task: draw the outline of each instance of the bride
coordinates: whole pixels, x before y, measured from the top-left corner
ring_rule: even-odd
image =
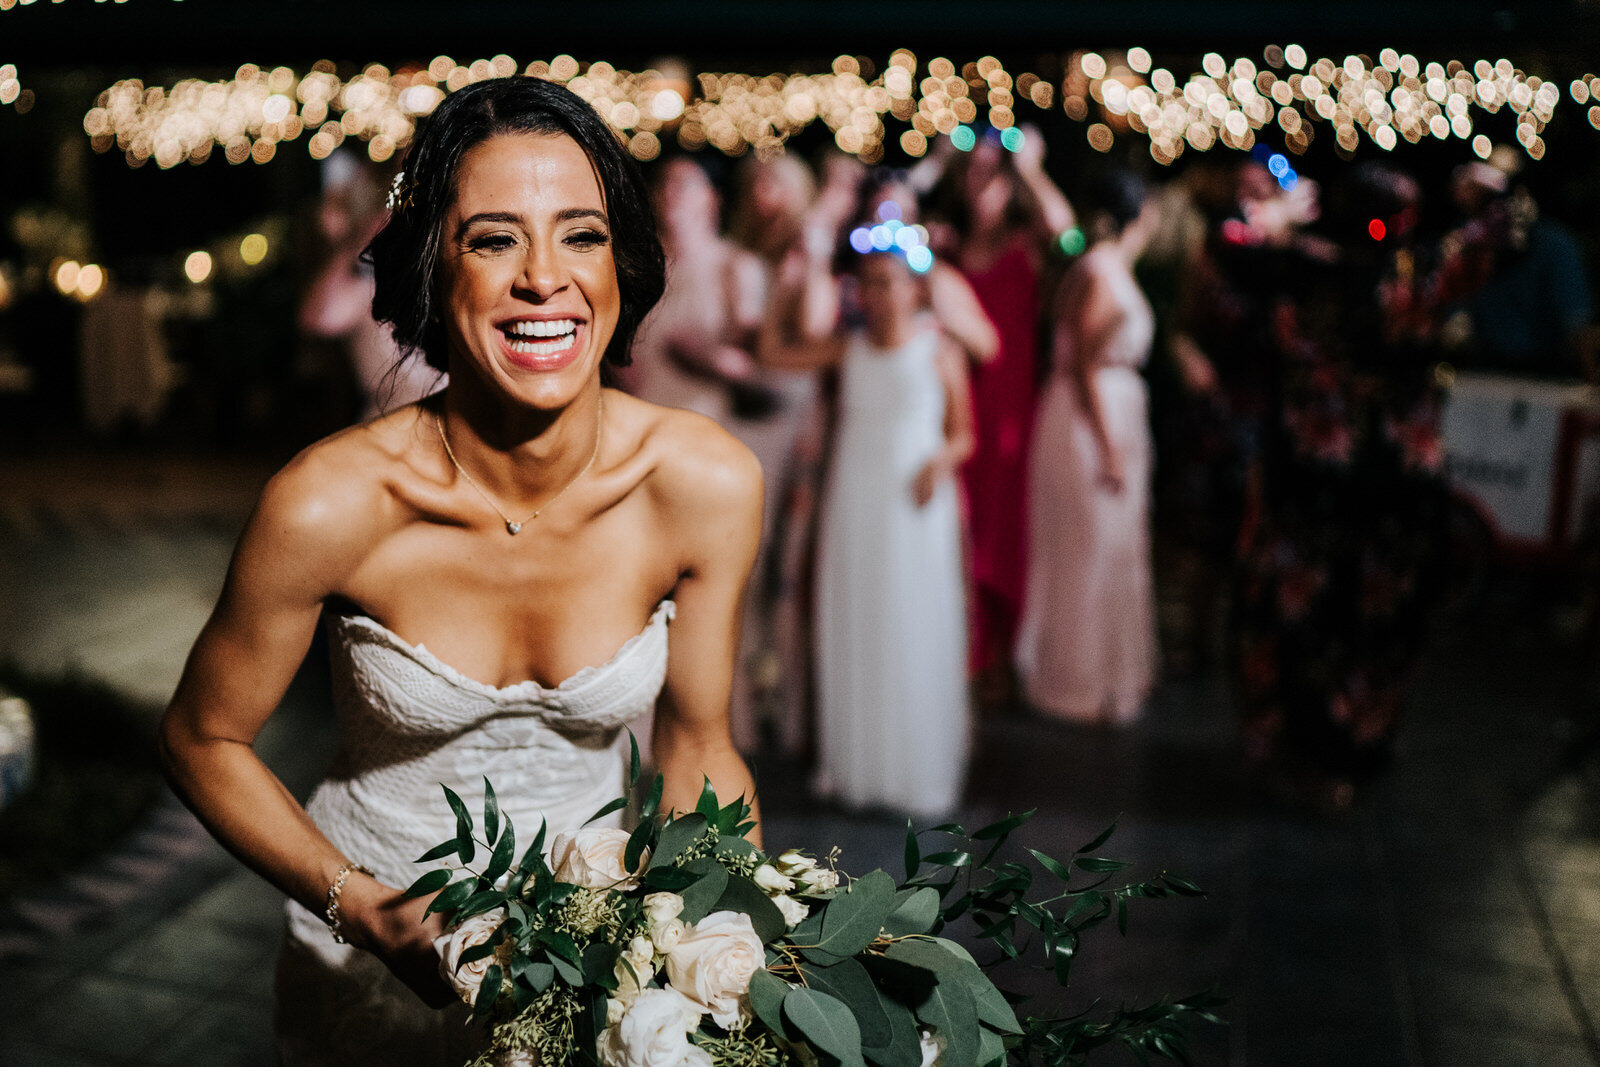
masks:
[[[472,1050],[462,1005],[451,1003],[432,943],[442,923],[400,892],[424,871],[414,859],[455,831],[439,782],[473,801],[487,775],[525,843],[545,818],[551,834],[575,828],[624,786],[625,723],[654,709],[653,752],[667,783],[662,807],[693,808],[705,775],[724,799],[754,795],[753,779],[729,740],[728,705],[741,596],[760,536],[761,472],[751,453],[708,420],[605,389],[606,368],[625,365],[636,328],[663,291],[664,261],[638,172],[594,110],[565,88],[529,77],[484,81],[448,96],[421,129],[396,187],[391,219],[373,242],[375,316],[392,324],[397,341],[450,376],[443,392],[312,445],[270,481],[238,545],[220,601],[197,641],[162,726],[163,761],[174,788],[227,848],[289,896],[287,934],[277,976],[277,1022],[284,1062],[442,1063]],[[329,775],[302,809],[251,748],[294,674],[321,619],[329,629],[341,742]]]

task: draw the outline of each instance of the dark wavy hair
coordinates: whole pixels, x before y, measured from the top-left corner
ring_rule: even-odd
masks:
[[[446,335],[436,307],[444,219],[453,201],[460,165],[468,150],[499,134],[568,134],[584,150],[598,175],[609,220],[621,305],[618,324],[603,356],[605,363],[620,367],[631,362],[630,348],[640,323],[662,295],[665,284],[665,258],[641,174],[614,134],[588,103],[562,86],[532,76],[484,80],[450,94],[422,124],[404,162],[390,218],[365,251],[374,271],[373,317],[389,324],[405,359],[420,352],[429,367],[446,370]]]
[[[1132,171],[1112,167],[1092,173],[1083,190],[1085,205],[1090,215],[1097,213],[1107,220],[1114,234],[1119,234],[1140,216],[1147,196],[1147,188],[1143,180]]]

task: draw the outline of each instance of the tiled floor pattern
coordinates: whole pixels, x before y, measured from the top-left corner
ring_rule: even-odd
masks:
[[[1594,653],[1552,629],[1513,584],[1470,623],[1440,634],[1415,686],[1395,770],[1354,811],[1327,819],[1256,804],[1239,777],[1225,689],[1211,677],[1166,683],[1141,726],[1113,735],[1017,716],[982,721],[964,818],[970,826],[1015,809],[1038,807],[1023,842],[1044,849],[1070,849],[1121,816],[1107,854],[1185,873],[1210,889],[1209,899],[1137,908],[1126,940],[1108,926],[1093,934],[1071,995],[1113,1000],[1218,987],[1230,996],[1229,1026],[1195,1033],[1198,1063],[1241,1065],[1600,1065],[1600,776]],[[0,1064],[271,1064],[270,986],[280,901],[209,840],[189,815],[169,800],[112,853],[0,914]],[[164,499],[160,514],[131,505],[110,514],[44,504],[0,508],[0,615],[0,653],[38,671],[77,669],[155,708],[165,696],[218,585],[239,513],[206,497],[203,480]],[[803,772],[784,759],[758,760],[769,841],[823,850],[840,843],[846,869],[899,868],[903,820],[820,807],[805,797]],[[262,753],[296,790],[308,787],[329,747],[325,678],[313,658],[261,742]]]

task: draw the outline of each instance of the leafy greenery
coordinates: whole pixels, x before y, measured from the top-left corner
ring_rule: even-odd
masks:
[[[1195,1019],[1220,1022],[1212,1010],[1222,1001],[1211,993],[1069,1016],[1044,1012],[1017,1017],[1028,997],[1000,990],[967,948],[943,935],[958,921],[995,957],[986,966],[1032,959],[1066,988],[1086,932],[1112,918],[1126,932],[1129,902],[1204,895],[1184,877],[1163,873],[1145,881],[1113,884],[1128,864],[1096,855],[1114,826],[1062,859],[1029,848],[1026,859],[1004,858],[1011,837],[1033,813],[1015,814],[971,832],[956,824],[906,832],[903,883],[878,869],[840,885],[838,874],[795,852],[769,858],[749,844],[750,808],[743,799],[722,806],[708,781],[693,812],[663,815],[658,775],[625,847],[624,866],[639,877],[601,890],[559,882],[545,855],[545,826],[515,861],[515,831],[486,780],[481,839],[465,801],[444,789],[458,828],[455,837],[428,851],[419,862],[458,861],[420,876],[410,895],[437,894],[428,907],[453,925],[503,907],[505,918],[486,941],[462,953],[461,964],[494,958],[478,988],[472,1014],[491,1023],[498,1048],[563,1049],[563,1063],[598,1064],[597,1050],[623,971],[648,988],[665,977],[618,966],[625,947],[653,931],[643,900],[658,891],[682,897],[681,922],[692,925],[715,911],[743,912],[765,947],[765,965],[748,981],[748,1023],[728,1030],[705,1018],[692,1038],[717,1066],[816,1062],[829,1067],[921,1067],[926,1044],[936,1042],[948,1067],[1081,1064],[1094,1048],[1121,1043],[1142,1062],[1153,1056],[1187,1062],[1184,1026]],[[924,853],[926,834],[951,839],[952,847]],[[630,789],[640,776],[636,745],[630,765]],[[595,813],[596,820],[625,806],[617,800]]]

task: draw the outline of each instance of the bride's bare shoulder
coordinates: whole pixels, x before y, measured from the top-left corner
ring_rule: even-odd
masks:
[[[251,521],[252,530],[280,544],[287,550],[339,555],[368,548],[385,533],[397,528],[415,514],[419,488],[427,483],[425,436],[427,413],[414,404],[376,420],[342,430],[305,448],[267,483]]]
[[[694,412],[659,406],[625,396],[620,398],[634,447],[633,457],[643,473],[643,486],[657,503],[668,509],[709,514],[722,511],[744,512],[753,504],[758,518],[762,491],[762,472],[758,461],[750,449],[714,421]]]

